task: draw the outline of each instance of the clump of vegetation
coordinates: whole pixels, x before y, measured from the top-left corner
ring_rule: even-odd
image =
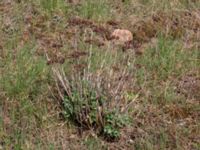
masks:
[[[7,96],[14,98],[20,97],[20,98],[24,97],[37,95],[40,91],[40,87],[39,89],[38,86],[42,87],[41,82],[45,78],[48,69],[46,68],[46,64],[44,60],[40,58],[35,57],[31,57],[35,51],[34,44],[26,44],[26,45],[16,51],[11,51],[11,49],[8,53],[7,52],[4,60],[4,64],[3,62],[2,65],[5,69],[1,72],[3,72],[1,78],[0,76],[1,85],[4,91],[6,91]]]
[[[63,110],[64,117],[69,120],[82,129],[86,129],[95,130],[98,135],[103,136],[107,140],[111,141],[116,140],[120,138],[120,129],[126,126],[131,121],[127,113],[122,112],[119,106],[122,105],[125,107],[121,100],[117,100],[115,96],[110,94],[109,89],[105,86],[113,83],[104,83],[100,77],[94,77],[100,79],[95,80],[91,75],[91,73],[85,71],[83,75],[72,72],[70,76],[66,75],[62,69],[54,68],[53,69],[58,91],[62,100]]]
[[[103,128],[103,135],[108,139],[116,139],[120,137],[120,133],[119,129],[124,127],[128,125],[130,122],[130,117],[128,115],[124,114],[120,114],[114,111],[113,112],[109,112],[105,114],[105,124]]]
[[[83,83],[81,86],[83,86],[81,90],[83,91],[81,91],[76,87],[72,87],[71,92],[70,90],[71,95],[67,94],[66,95],[63,102],[64,108],[64,114],[66,118],[74,122],[75,124],[84,129],[90,129],[95,130],[99,133],[98,134],[102,135],[108,140],[114,140],[119,139],[120,135],[120,128],[124,127],[129,121],[129,119],[126,115],[122,114],[114,108],[110,108],[108,102],[109,104],[109,98],[105,96],[97,93],[94,88],[88,85]],[[77,83],[80,84],[82,83]]]
[[[0,57],[0,149],[121,149],[199,149],[199,129],[200,63],[200,44],[199,40],[200,30],[200,0],[178,0],[174,1],[158,0],[61,0],[0,0]],[[130,30],[133,35],[133,41],[119,45],[110,36],[113,30],[118,28]],[[48,60],[45,59],[45,54],[49,56]]]

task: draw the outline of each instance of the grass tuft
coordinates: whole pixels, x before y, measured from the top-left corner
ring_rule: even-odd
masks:
[[[46,73],[45,73],[47,68],[46,67],[45,61],[39,58],[33,57],[33,54],[35,50],[34,46],[30,45],[27,45],[20,49],[14,53],[10,52],[6,57],[5,63],[3,65],[4,68],[3,73],[0,79],[3,90],[5,91],[7,96],[11,97],[11,98],[32,96],[37,95],[40,91],[41,89],[37,87],[41,87],[40,82],[43,78],[45,78]]]

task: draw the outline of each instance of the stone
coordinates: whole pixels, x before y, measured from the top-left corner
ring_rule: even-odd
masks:
[[[129,30],[123,29],[115,29],[111,35],[111,38],[114,39],[115,39],[119,41],[124,43],[129,42],[133,40],[133,36],[131,32]]]

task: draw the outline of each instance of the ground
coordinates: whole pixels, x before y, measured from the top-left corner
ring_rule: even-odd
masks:
[[[134,149],[138,150],[171,149],[200,150],[200,2],[196,0],[112,0],[37,0],[33,1],[19,0],[0,0],[0,149],[73,149]],[[107,96],[106,108],[120,111],[119,116],[126,114],[129,118],[129,123],[120,129],[120,136],[114,140],[109,139],[97,132],[96,128],[101,126],[97,121],[95,127],[86,120],[76,123],[89,114],[82,110],[78,119],[70,120],[63,115],[66,108],[63,104],[70,89],[76,88],[78,92],[84,92],[78,90],[83,79],[88,79],[100,94]],[[112,32],[116,29],[127,29],[133,34],[133,41],[121,43],[111,37]],[[98,110],[103,114],[103,105],[98,104]],[[73,83],[68,88],[68,80]],[[87,129],[81,126],[87,125]]]

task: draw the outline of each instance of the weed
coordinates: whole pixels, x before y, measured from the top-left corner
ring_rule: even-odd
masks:
[[[120,113],[114,112],[110,112],[105,114],[105,126],[103,128],[103,133],[104,135],[108,140],[117,139],[120,137],[120,133],[119,129],[124,127],[128,125],[130,123],[130,119],[129,116],[123,115],[118,114]]]
[[[127,121],[129,121],[128,117],[125,117],[125,114],[119,112],[117,105],[114,106],[110,105],[114,102],[110,99],[114,98],[106,92],[108,91],[102,91],[95,86],[97,86],[94,80],[83,78],[80,76],[76,77],[74,74],[72,79],[66,76],[62,76],[58,71],[54,70],[55,76],[59,81],[56,85],[61,84],[61,87],[58,86],[61,98],[63,99],[63,109],[64,115],[67,119],[71,121],[83,129],[87,129],[96,130],[98,134],[102,135],[108,140],[114,140],[120,138],[120,133],[119,129],[127,125]],[[64,96],[61,92],[63,89],[65,92]]]
[[[119,81],[118,76],[119,76],[123,81],[129,71],[126,67],[122,72],[118,72],[118,74],[114,74],[111,68],[113,64],[118,63],[117,56],[113,57],[112,53],[106,52],[108,53],[102,55],[101,53],[95,52],[95,49],[91,49],[89,57],[85,60],[86,67],[80,70],[71,71],[70,73],[65,73],[64,69],[56,66],[52,67],[53,71],[55,80],[57,84],[58,91],[63,102],[63,109],[65,117],[80,127],[84,129],[88,129],[95,130],[98,134],[103,135],[106,139],[112,141],[120,138],[120,129],[124,127],[128,124],[129,118],[123,109],[128,108],[127,103],[124,103],[122,98],[124,93],[123,84]],[[110,73],[110,77],[106,76]],[[95,74],[97,70],[99,73]]]

